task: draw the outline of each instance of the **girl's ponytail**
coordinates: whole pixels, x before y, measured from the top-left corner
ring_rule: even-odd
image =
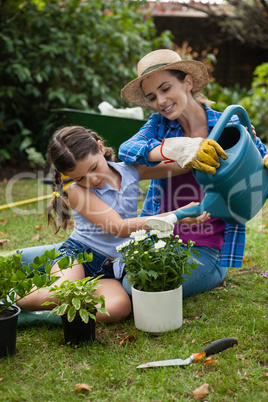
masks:
[[[48,203],[47,210],[48,224],[52,224],[55,235],[61,228],[66,229],[70,219],[70,211],[69,206],[67,200],[63,194],[63,189],[61,175],[59,171],[55,169],[54,174],[54,187],[53,198],[49,204]],[[55,215],[56,213],[56,219]]]
[[[114,149],[111,147],[107,147],[105,144],[105,140],[99,135],[95,132],[89,129],[88,128],[88,132],[96,141],[97,142],[98,140],[102,141],[105,150],[104,157],[107,161],[112,161],[112,162],[116,160],[116,157]]]

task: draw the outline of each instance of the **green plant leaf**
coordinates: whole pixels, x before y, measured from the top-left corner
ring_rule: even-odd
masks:
[[[65,303],[63,304],[58,306],[57,310],[57,314],[60,316],[64,315],[64,313],[65,315],[68,308],[69,307],[67,303]]]
[[[74,309],[79,310],[81,306],[81,301],[77,298],[73,298],[72,301],[72,305],[76,308]]]
[[[89,314],[85,309],[81,309],[79,312],[81,318],[83,322],[88,323],[89,319]]]
[[[76,311],[75,307],[72,306],[68,311],[67,316],[68,321],[71,322],[73,321],[76,315]]]

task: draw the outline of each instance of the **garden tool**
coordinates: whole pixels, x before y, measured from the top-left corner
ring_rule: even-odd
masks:
[[[199,361],[202,358],[206,356],[210,356],[223,351],[231,347],[234,347],[238,345],[237,339],[233,338],[223,338],[218,340],[211,343],[205,347],[199,352],[190,354],[192,355],[186,359],[175,359],[158,361],[150,362],[137,366],[136,368],[150,368],[155,367],[174,366],[187,365],[195,361]]]
[[[218,142],[229,157],[225,160],[220,159],[220,167],[217,169],[216,174],[212,174],[193,169],[193,174],[196,180],[205,193],[204,197],[200,205],[181,209],[163,218],[148,217],[146,221],[147,225],[155,229],[163,231],[168,230],[173,230],[174,223],[186,217],[195,217],[201,215],[203,211],[207,211],[214,218],[219,218],[228,223],[235,224],[243,224],[254,217],[260,210],[266,201],[268,194],[268,171],[260,154],[255,145],[250,121],[244,108],[238,105],[232,105],[227,107],[210,134],[209,138]],[[228,123],[231,117],[236,114],[241,123]]]

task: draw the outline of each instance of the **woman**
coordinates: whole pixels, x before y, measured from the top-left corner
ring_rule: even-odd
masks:
[[[152,180],[145,201],[141,216],[154,215],[184,206],[189,200],[201,202],[204,194],[190,171],[194,168],[213,174],[219,166],[218,155],[224,159],[227,157],[223,150],[216,147],[214,142],[206,139],[222,114],[213,110],[206,104],[206,100],[197,93],[208,85],[208,75],[205,67],[202,63],[191,60],[182,60],[176,52],[166,49],[151,52],[142,58],[138,64],[138,77],[123,88],[120,94],[124,99],[136,105],[144,107],[150,107],[156,112],[150,116],[147,123],[131,138],[122,144],[119,150],[119,159],[129,164],[144,164],[148,166],[155,166],[154,152],[161,152],[162,160],[175,161],[183,168],[188,168],[185,174],[167,179]],[[199,253],[199,261],[204,265],[199,265],[197,271],[193,271],[190,280],[185,282],[182,294],[186,297],[210,289],[220,284],[226,276],[228,267],[242,267],[245,242],[245,225],[235,225],[227,224],[220,219],[210,219],[209,221],[187,228],[182,225],[175,225],[175,233],[180,235],[185,244],[190,239],[195,241],[195,247]],[[267,149],[257,137],[254,144],[265,159],[265,164],[268,169],[268,160]],[[233,122],[239,120],[234,117]]]
[[[115,248],[122,243],[122,238],[128,238],[132,232],[141,229],[149,230],[146,221],[146,217],[137,217],[137,205],[139,189],[138,182],[145,179],[178,174],[181,170],[178,165],[168,166],[161,163],[153,168],[142,165],[135,166],[122,163],[115,163],[113,150],[104,146],[102,139],[94,132],[78,125],[59,129],[54,135],[49,145],[48,156],[55,169],[55,186],[57,191],[53,193],[54,197],[48,208],[48,219],[53,224],[56,234],[61,227],[66,229],[69,218],[69,205],[61,195],[62,189],[61,173],[71,178],[75,182],[69,187],[68,196],[75,223],[74,231],[59,249],[60,255],[53,262],[52,273],[59,275],[58,284],[65,280],[82,279],[89,276],[93,277],[104,275],[100,280],[100,286],[96,293],[105,295],[105,302],[109,315],[98,312],[96,317],[97,321],[113,322],[125,317],[131,312],[131,305],[129,297],[121,283],[124,265],[118,261],[113,264],[113,260],[120,255]],[[58,301],[51,298],[47,289],[41,289],[18,301],[18,306],[27,311],[45,310],[48,306],[42,306],[45,301]],[[78,254],[85,252],[93,254],[93,260],[59,272],[58,260],[65,256],[77,258]],[[181,220],[189,224],[201,222],[209,217],[205,212],[199,218],[188,218]],[[154,152],[155,161],[160,159],[161,155]],[[159,216],[166,216],[165,212]]]

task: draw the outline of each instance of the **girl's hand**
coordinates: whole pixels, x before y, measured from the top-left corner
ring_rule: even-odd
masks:
[[[195,225],[202,223],[210,219],[211,217],[209,212],[208,214],[205,210],[200,216],[196,217],[189,217],[181,219],[178,223],[188,225],[188,226]],[[201,203],[198,202],[192,202],[180,208],[181,209],[197,206]]]
[[[192,225],[196,225],[204,222],[210,219],[211,217],[209,212],[208,214],[205,210],[200,216],[196,217],[190,217],[184,218],[178,222],[180,223],[178,224],[182,224],[190,226]]]

